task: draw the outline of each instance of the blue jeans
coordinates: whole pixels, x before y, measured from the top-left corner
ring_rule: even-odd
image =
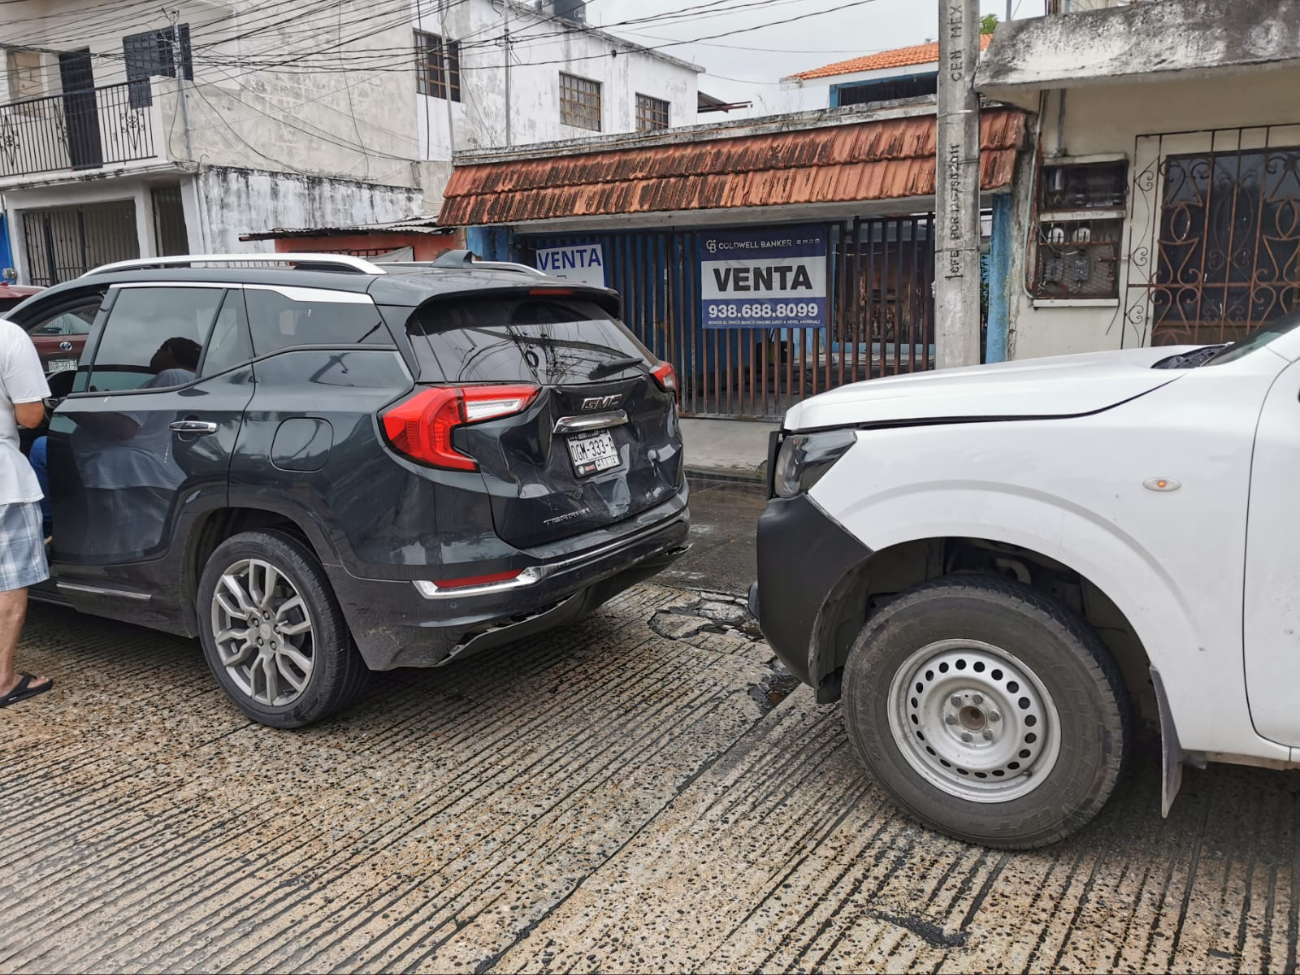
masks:
[[[29,452],[29,461],[36,474],[43,496],[40,503],[42,514],[44,537],[49,537],[52,533],[52,504],[50,496],[47,462],[47,437],[40,437],[35,440]]]

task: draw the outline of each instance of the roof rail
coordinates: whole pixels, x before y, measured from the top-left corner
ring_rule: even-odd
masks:
[[[317,265],[323,270],[334,270],[377,275],[386,273],[383,268],[374,263],[349,255],[309,253],[302,252],[283,253],[256,252],[243,254],[207,255],[191,255],[132,259],[103,265],[87,271],[82,277],[117,271],[163,267],[181,267],[199,264],[250,265],[264,264]]]
[[[472,251],[463,250],[449,250],[439,255],[437,259],[430,264],[426,262],[411,262],[440,268],[497,270],[531,274],[535,276],[548,277],[544,272],[521,263],[478,260]]]

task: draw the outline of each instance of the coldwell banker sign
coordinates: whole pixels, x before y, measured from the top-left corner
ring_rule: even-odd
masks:
[[[826,237],[824,228],[815,225],[761,230],[703,232],[698,236],[701,273],[701,317],[704,328],[824,328],[827,320],[827,282]]]

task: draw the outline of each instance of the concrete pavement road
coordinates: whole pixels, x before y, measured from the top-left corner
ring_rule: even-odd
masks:
[[[691,551],[660,577],[660,581],[685,588],[710,590],[745,595],[756,576],[756,523],[766,503],[766,487],[760,484],[691,477],[690,503],[692,519]]]
[[[982,971],[1295,971],[1298,938],[1300,781],[1294,774],[1221,766],[1190,772],[1169,822],[1159,819],[1158,754],[1149,738],[1105,813],[1075,838],[1042,852],[1011,854],[972,848],[921,829],[897,813],[863,772],[843,732],[838,707],[817,707],[806,688],[793,689],[740,611],[738,595],[710,579],[710,593],[653,584],[628,592],[576,627],[437,671],[385,674],[352,712],[305,731],[279,732],[248,723],[218,692],[195,643],[35,606],[19,660],[59,680],[51,694],[0,713],[0,972],[101,971]]]

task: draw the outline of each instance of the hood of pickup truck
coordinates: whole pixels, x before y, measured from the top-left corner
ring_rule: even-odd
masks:
[[[785,428],[792,430],[865,424],[960,420],[1065,417],[1098,412],[1142,395],[1180,378],[1185,371],[1150,368],[1158,361],[1193,347],[1158,347],[1034,359],[999,364],[934,371],[855,383],[814,397],[793,407],[786,415]]]

